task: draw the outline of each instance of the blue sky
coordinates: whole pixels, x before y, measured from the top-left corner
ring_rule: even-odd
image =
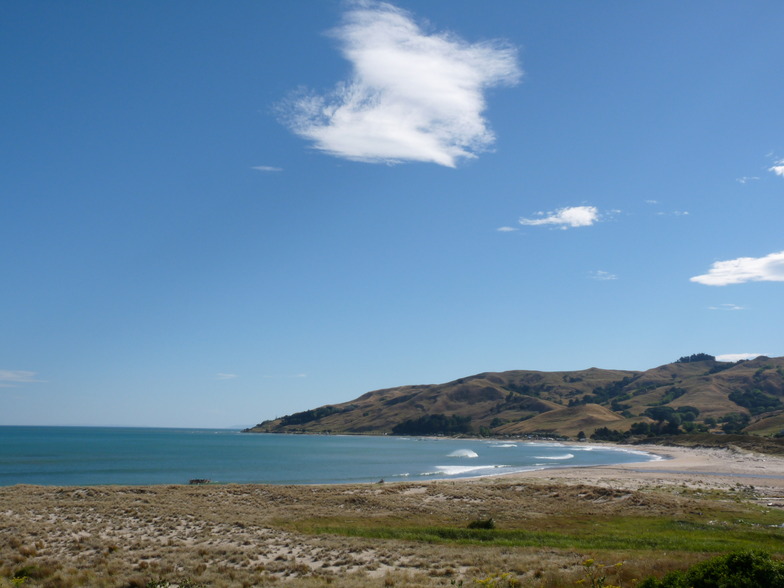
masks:
[[[393,385],[440,383],[482,371],[611,368],[645,370],[693,353],[784,356],[784,77],[782,70],[784,6],[781,2],[579,1],[403,1],[393,4],[328,1],[258,2],[93,2],[7,2],[0,25],[3,131],[0,135],[0,424],[241,427]]]

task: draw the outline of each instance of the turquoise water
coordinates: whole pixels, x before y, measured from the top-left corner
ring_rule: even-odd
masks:
[[[657,458],[649,454],[586,444],[396,437],[246,434],[229,430],[73,427],[0,427],[0,486],[20,484],[71,485],[127,484],[131,485],[180,484],[196,477],[222,483],[310,484],[439,479],[501,474],[559,466],[583,466],[639,462]]]

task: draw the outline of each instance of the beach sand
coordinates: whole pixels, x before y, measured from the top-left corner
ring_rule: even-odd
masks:
[[[558,483],[571,484],[578,483],[635,490],[653,485],[670,486],[684,486],[705,489],[730,489],[739,486],[754,486],[761,501],[778,499],[784,492],[784,458],[731,449],[669,447],[636,445],[627,449],[635,451],[642,451],[659,456],[660,460],[620,465],[540,470],[516,475],[521,478]]]
[[[11,586],[10,577],[23,571],[26,586],[154,586],[175,585],[190,586],[450,586],[508,574],[526,586],[572,586],[584,572],[583,561],[589,557],[621,557],[617,554],[585,553],[574,549],[490,547],[362,538],[319,532],[320,527],[383,524],[466,527],[469,522],[492,517],[499,528],[545,529],[576,517],[591,521],[608,516],[683,517],[699,515],[708,494],[722,497],[721,508],[732,510],[752,503],[784,515],[784,458],[723,449],[693,449],[634,446],[662,456],[663,460],[613,466],[550,469],[482,479],[354,485],[304,486],[236,485],[109,487],[61,487],[17,486],[0,488],[0,579],[0,586]],[[623,556],[629,574],[661,573],[664,569],[629,554]],[[678,556],[684,565],[700,559],[700,554]]]

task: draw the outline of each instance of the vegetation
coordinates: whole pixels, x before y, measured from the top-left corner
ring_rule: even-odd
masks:
[[[779,509],[757,507],[771,495],[758,488],[729,488],[719,483],[709,487],[685,488],[676,480],[671,485],[646,488],[602,487],[579,482],[553,484],[532,476],[526,479],[488,479],[471,482],[451,482],[316,486],[233,485],[63,488],[41,487],[0,487],[4,523],[0,532],[0,588],[23,586],[33,588],[131,588],[268,586],[366,588],[474,585],[550,588],[581,585],[633,587],[638,580],[684,569],[713,556],[757,549],[772,552],[780,550],[782,513]]]
[[[326,406],[318,408],[296,413],[286,416],[281,419],[281,425],[284,426],[300,425],[315,421],[330,415],[341,412],[341,409],[333,406]]]
[[[715,356],[703,353],[699,353],[697,354],[693,354],[689,356],[684,356],[679,358],[675,363],[689,363],[707,361],[714,361],[716,360]]]
[[[398,435],[445,435],[468,434],[472,432],[471,425],[471,417],[463,417],[455,415],[447,416],[443,414],[429,414],[416,419],[409,419],[395,426],[392,430],[393,434]]]
[[[748,409],[752,415],[755,415],[784,407],[780,399],[774,396],[765,393],[758,389],[754,389],[745,391],[737,390],[732,391],[728,398],[740,406]]]
[[[695,565],[686,571],[676,571],[668,573],[663,579],[648,578],[639,584],[640,588],[784,588],[784,563],[772,559],[769,554],[758,551],[745,551],[720,556]]]

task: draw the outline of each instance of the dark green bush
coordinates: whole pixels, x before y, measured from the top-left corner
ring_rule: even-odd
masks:
[[[467,527],[470,529],[495,529],[495,521],[491,518],[486,519],[478,519],[470,522]]]
[[[664,576],[661,580],[651,577],[639,583],[637,588],[784,588],[784,563],[772,559],[769,554],[756,551],[743,551],[717,557],[695,565],[683,572],[672,572]]]

